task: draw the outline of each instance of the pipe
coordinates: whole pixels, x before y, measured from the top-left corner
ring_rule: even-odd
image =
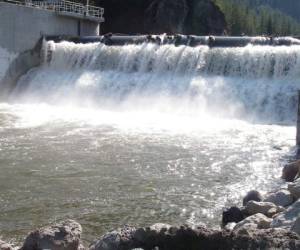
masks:
[[[286,37],[237,37],[215,36],[202,36],[180,35],[176,35],[172,36],[164,35],[160,36],[156,35],[136,35],[132,36],[126,35],[121,35],[107,34],[103,36],[89,36],[81,37],[59,36],[50,36],[46,37],[46,40],[53,40],[56,42],[64,41],[68,41],[76,43],[91,43],[98,42],[103,43],[107,45],[122,46],[128,44],[139,44],[149,42],[149,43],[166,44],[173,44],[176,46],[184,45],[194,47],[201,45],[206,45],[212,47],[243,47],[249,44],[258,45],[284,46],[296,45],[300,45],[300,40],[296,38]]]

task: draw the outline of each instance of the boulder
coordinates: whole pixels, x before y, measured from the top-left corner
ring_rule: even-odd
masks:
[[[270,228],[270,227],[272,220],[263,214],[259,213],[256,214],[251,216],[236,224],[236,225],[233,229],[233,231],[237,232],[248,231],[246,232],[251,231],[257,229],[265,229]]]
[[[222,222],[223,226],[227,225],[229,223],[233,223],[231,222],[237,223],[243,220],[244,219],[244,215],[240,208],[236,207],[231,207],[231,208],[224,210],[222,214]]]
[[[233,222],[229,222],[231,223],[226,224],[224,228],[225,230],[232,231],[236,225],[238,223]]]
[[[252,190],[253,191],[249,191],[243,199],[243,206],[247,206],[245,205],[250,201],[255,201],[259,202],[263,200],[261,199],[263,199],[261,195],[258,191]]]
[[[300,235],[300,217],[295,221],[294,225],[293,225],[291,230],[299,235]]]
[[[150,230],[157,232],[155,233],[160,233],[160,232],[169,230],[171,227],[171,225],[162,223],[155,223],[157,224],[152,224],[154,225],[150,226]]]
[[[245,209],[246,213],[250,215],[252,215],[260,213],[265,215],[269,217],[271,217],[276,214],[284,211],[285,209],[282,207],[277,206],[274,204],[270,202],[263,202],[249,201],[246,206]]]
[[[235,243],[233,249],[281,249],[298,250],[300,246],[300,238],[295,234],[287,230],[281,229],[275,229],[271,228],[269,229],[258,229],[251,231],[250,235],[240,234],[240,232],[236,233],[236,236],[232,239]]]
[[[202,226],[193,228],[186,226],[179,227],[170,227],[168,230],[167,227],[161,227],[157,230],[151,230],[151,227],[145,228],[134,229],[135,232],[133,238],[131,230],[128,239],[131,243],[126,245],[123,244],[114,245],[110,247],[107,245],[99,249],[112,250],[116,249],[121,250],[128,250],[137,249],[152,250],[156,249],[167,250],[190,250],[194,249],[201,250],[209,250],[220,249],[224,250],[241,249],[283,249],[298,250],[300,246],[300,237],[296,234],[283,229],[256,229],[250,232],[252,234],[241,234],[241,233],[224,230],[212,230]],[[139,241],[136,236],[139,231],[143,233],[139,236],[143,236],[143,240]],[[266,220],[270,220],[269,218],[259,215]],[[259,227],[265,227],[264,222]],[[117,231],[120,235],[120,230]]]
[[[135,227],[131,227],[126,225],[124,227],[114,231],[108,233],[104,235],[99,239],[92,243],[89,248],[91,250],[115,250],[130,249],[134,248],[133,243],[133,237],[136,232],[136,228]]]
[[[13,250],[13,247],[9,244],[1,240],[0,241],[0,250]]]
[[[283,212],[274,217],[272,224],[271,222],[271,227],[276,228],[281,227],[279,228],[291,229],[295,222],[300,216],[300,200],[297,201],[289,207]]]
[[[293,196],[291,194],[289,190],[283,189],[277,192],[268,194],[266,198],[265,197],[264,202],[269,202],[273,203],[278,206],[285,207],[289,206],[290,205],[294,202]]]
[[[84,249],[81,243],[80,236],[81,238],[82,229],[80,224],[72,220],[68,220],[63,222],[47,227],[42,228],[31,233],[26,237],[25,241],[21,250],[42,250],[46,249],[57,250],[82,250]]]
[[[300,166],[300,160],[293,162],[289,164],[285,165],[282,171],[282,178],[288,182],[293,182],[298,175],[299,174]]]
[[[290,191],[292,195],[296,200],[300,198],[300,179],[299,179],[294,182],[288,185],[288,190]]]

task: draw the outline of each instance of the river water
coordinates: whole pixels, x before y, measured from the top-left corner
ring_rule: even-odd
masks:
[[[227,205],[240,204],[242,196],[251,189],[256,189],[264,193],[284,184],[280,179],[282,164],[293,149],[295,133],[298,81],[300,74],[300,47],[249,46],[242,48],[219,48],[211,49],[206,46],[195,47],[147,44],[109,47],[98,43],[82,45],[65,42],[57,44],[48,41],[47,47],[52,51],[52,57],[41,66],[32,70],[20,79],[17,87],[5,102],[0,103],[0,236],[19,240],[36,227],[67,218],[71,218],[80,222],[84,229],[84,239],[89,241],[109,230],[128,224],[143,226],[159,222],[196,225],[202,223],[215,227],[219,227],[222,208]]]

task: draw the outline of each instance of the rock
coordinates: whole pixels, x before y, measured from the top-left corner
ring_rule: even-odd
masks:
[[[147,30],[151,33],[156,32],[154,31],[159,31],[159,33],[166,33],[170,34],[183,33],[185,21],[187,17],[189,10],[188,5],[186,0],[152,0],[145,13],[146,17],[145,24]]]
[[[115,245],[110,248],[96,248],[100,250],[128,250],[137,249],[152,250],[156,249],[167,250],[190,250],[194,249],[201,250],[209,250],[220,249],[224,250],[241,249],[286,249],[297,250],[300,246],[300,237],[293,233],[283,229],[256,229],[250,232],[252,234],[241,234],[236,232],[212,230],[202,226],[191,228],[187,226],[183,226],[179,227],[170,227],[169,229],[163,227],[157,230],[151,230],[151,227],[137,229],[135,235],[136,235],[138,231],[143,231],[142,236],[147,236],[143,241],[139,241],[136,237],[132,237],[132,233],[129,235],[131,239],[130,244],[125,245],[119,244],[117,249]],[[266,220],[270,220],[270,219],[261,215]]]
[[[247,206],[245,205],[250,201],[255,201],[259,202],[262,201],[262,197],[260,193],[258,191],[252,190],[253,191],[249,191],[245,197],[243,199],[243,206]]]
[[[28,235],[23,246],[20,250],[42,250],[46,249],[57,250],[83,250],[81,243],[80,236],[81,238],[82,229],[80,224],[72,220],[67,220],[67,221],[37,230],[33,232]]]
[[[102,32],[105,34],[109,32],[116,33],[120,33],[133,35],[138,34],[161,34],[166,33],[173,34],[177,34],[212,35],[223,35],[225,30],[227,30],[227,25],[224,14],[220,9],[213,1],[201,0],[194,1],[190,0],[131,0],[130,2],[122,0],[101,0],[101,7],[105,8],[106,12],[106,20],[103,24]]]
[[[240,234],[239,232],[235,233],[237,235],[233,239],[234,243],[232,249],[285,249],[294,250],[299,249],[300,245],[300,238],[296,235],[287,230],[281,229],[275,229],[269,228],[271,229],[257,229],[250,232],[250,235],[244,234]],[[231,248],[226,248],[229,249]]]
[[[9,244],[1,240],[0,241],[0,250],[13,250],[13,247]]]
[[[299,172],[300,168],[300,160],[293,162],[289,164],[285,165],[282,171],[282,178],[288,182],[293,182],[297,176]]]
[[[155,224],[151,226],[150,225],[150,230],[154,231],[158,233],[160,233],[162,231],[166,231],[170,229],[171,227],[171,225],[162,223],[157,223]]]
[[[91,244],[89,248],[91,250],[115,250],[130,249],[135,248],[133,245],[133,237],[136,232],[136,228],[128,226],[124,226],[124,227],[115,231],[110,232],[104,235],[98,240]]]
[[[222,223],[224,226],[229,223],[233,222],[237,223],[243,220],[244,219],[244,215],[240,208],[236,207],[232,207],[228,209],[224,211],[223,210],[222,217]]]
[[[294,225],[293,225],[291,230],[299,235],[300,235],[300,217],[295,221]]]
[[[288,185],[288,189],[291,193],[292,195],[296,200],[300,198],[300,179],[296,180],[295,182]]]
[[[287,230],[291,229],[295,222],[300,216],[300,200],[297,201],[289,207],[288,206],[287,210],[279,214],[275,217],[274,218],[272,224],[271,222],[271,227],[276,228],[280,227],[282,228],[289,229]]]
[[[238,223],[232,222],[231,222],[227,224],[226,225],[224,228],[225,230],[232,231],[236,225]]]
[[[233,231],[239,231],[242,229],[246,229],[246,231],[258,229],[265,229],[270,228],[270,227],[272,220],[263,214],[259,213],[256,214],[251,216],[236,224],[236,225],[233,229]]]
[[[271,217],[276,214],[284,211],[285,209],[282,207],[276,206],[275,204],[268,202],[263,202],[249,201],[246,206],[245,209],[246,213],[247,213],[250,215],[252,215],[260,213],[265,215],[269,217]]]
[[[279,191],[275,193],[271,193],[267,195],[267,196],[264,200],[264,202],[270,202],[276,204],[274,205],[285,207],[291,205],[294,201],[293,197],[290,192],[290,191],[283,189],[284,190],[279,190]]]
[[[217,5],[212,1],[201,1],[186,1],[189,3],[194,2],[189,8],[189,12],[186,24],[185,32],[189,34],[202,35],[208,35],[206,34],[215,35],[225,35],[227,27],[226,19],[223,13]]]

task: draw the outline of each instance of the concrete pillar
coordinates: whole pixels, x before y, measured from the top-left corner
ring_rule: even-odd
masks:
[[[300,89],[298,92],[298,106],[297,121],[297,130],[296,141],[296,145],[299,146],[300,146]]]

